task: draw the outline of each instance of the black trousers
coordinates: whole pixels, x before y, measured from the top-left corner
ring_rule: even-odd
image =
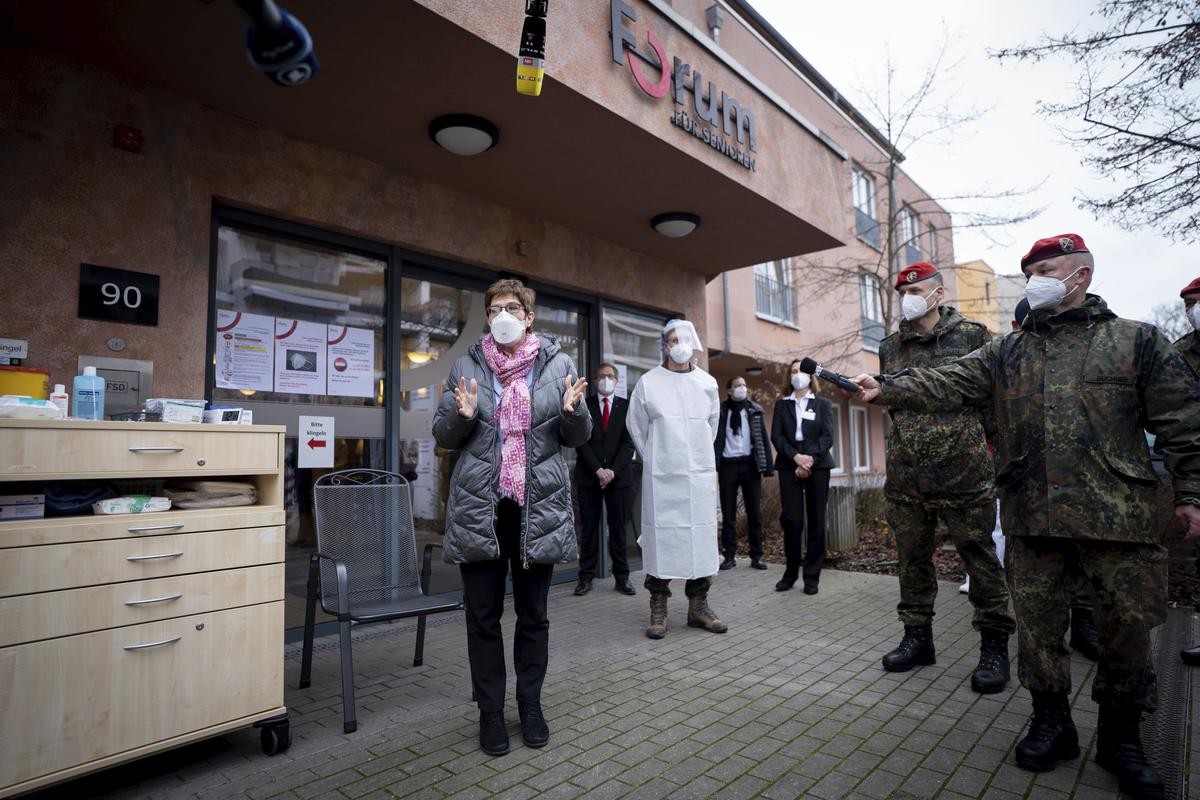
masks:
[[[748,522],[748,553],[753,560],[762,557],[761,477],[751,456],[743,459],[723,460],[718,473],[718,483],[722,511],[721,550],[728,559],[734,557],[737,549],[736,525],[737,511],[737,491],[741,489]]]
[[[830,469],[812,469],[808,478],[797,478],[792,470],[779,470],[781,508],[781,526],[783,530],[786,562],[784,580],[795,582],[803,566],[804,585],[817,587],[826,552],[826,509],[830,480]],[[808,531],[807,552],[802,552],[806,522]]]
[[[506,685],[504,646],[500,622],[504,609],[506,575],[511,567],[516,620],[513,649],[513,661],[516,674],[516,696],[519,703],[539,701],[548,663],[548,637],[547,598],[554,565],[531,563],[526,570],[520,560],[521,507],[506,497],[496,507],[496,532],[501,548],[501,559],[461,564],[469,658],[473,688],[479,708],[484,711],[503,711]]]
[[[580,537],[579,574],[580,579],[591,579],[596,576],[599,558],[599,532],[602,513],[606,511],[608,532],[608,549],[614,578],[621,580],[628,578],[630,572],[627,557],[626,533],[631,491],[629,487],[615,487],[611,485],[603,490],[598,486],[578,485],[578,496],[582,526]]]

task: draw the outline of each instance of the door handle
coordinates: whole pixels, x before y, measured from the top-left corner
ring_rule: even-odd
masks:
[[[125,651],[134,651],[157,647],[171,644],[178,641],[182,638],[181,634],[173,637],[153,642],[122,646]]]
[[[169,559],[177,558],[183,555],[183,551],[174,551],[176,552],[144,556],[135,556],[127,557],[127,561],[134,562]]]
[[[171,601],[178,599],[182,597],[182,593],[176,593],[174,594],[155,598],[136,600],[126,601],[125,605],[130,606],[136,606]]]

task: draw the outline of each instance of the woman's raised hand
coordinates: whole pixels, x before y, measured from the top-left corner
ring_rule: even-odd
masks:
[[[459,385],[454,390],[459,416],[469,419],[474,417],[477,409],[478,399],[478,384],[476,379],[472,378],[468,387],[465,377],[460,377]]]
[[[575,406],[582,398],[587,386],[587,379],[581,378],[573,384],[570,377],[564,377],[564,383],[565,391],[563,397],[563,413],[572,413]]]

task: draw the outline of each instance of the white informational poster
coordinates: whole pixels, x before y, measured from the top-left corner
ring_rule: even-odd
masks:
[[[321,395],[326,393],[326,373],[327,325],[283,318],[275,318],[275,384],[274,391],[282,393]]]
[[[627,366],[622,364],[616,364],[617,376],[617,381],[615,391],[615,396],[628,399],[627,371]]]
[[[300,416],[298,428],[298,468],[332,468],[334,464],[334,417],[316,416]]]
[[[242,390],[271,391],[274,386],[274,347],[275,321],[274,317],[218,309],[216,333],[216,386],[220,388]]]
[[[333,325],[327,325],[327,394],[335,396],[374,397],[374,334],[373,330]]]

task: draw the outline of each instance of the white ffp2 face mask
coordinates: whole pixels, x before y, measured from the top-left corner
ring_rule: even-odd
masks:
[[[936,295],[936,289],[935,292],[928,297],[912,294],[907,294],[902,297],[901,304],[901,310],[903,318],[908,321],[912,321],[921,318],[928,312],[930,307],[929,300]]]
[[[746,386],[737,386],[732,391],[732,398],[736,401],[740,402],[746,400],[748,393]]]
[[[1187,310],[1187,316],[1194,330],[1200,331],[1200,303],[1196,303],[1191,308]]]
[[[803,390],[808,389],[811,383],[811,376],[806,373],[800,372],[791,374],[791,384],[794,389]]]
[[[519,340],[524,332],[525,326],[523,322],[517,319],[506,311],[501,311],[490,324],[490,331],[495,340],[502,345],[509,345]]]
[[[612,395],[615,392],[616,382],[613,378],[604,377],[599,379],[597,382],[597,389],[600,395],[607,397]]]
[[[683,365],[688,363],[692,357],[693,351],[690,345],[684,344],[676,344],[669,349],[669,356],[673,362],[679,365]]]
[[[1078,288],[1078,284],[1069,291],[1066,288],[1066,281],[1075,276],[1082,267],[1080,267],[1061,280],[1045,276],[1033,276],[1028,279],[1025,291],[1025,298],[1029,303],[1031,311],[1036,309],[1057,307],[1073,292]]]

